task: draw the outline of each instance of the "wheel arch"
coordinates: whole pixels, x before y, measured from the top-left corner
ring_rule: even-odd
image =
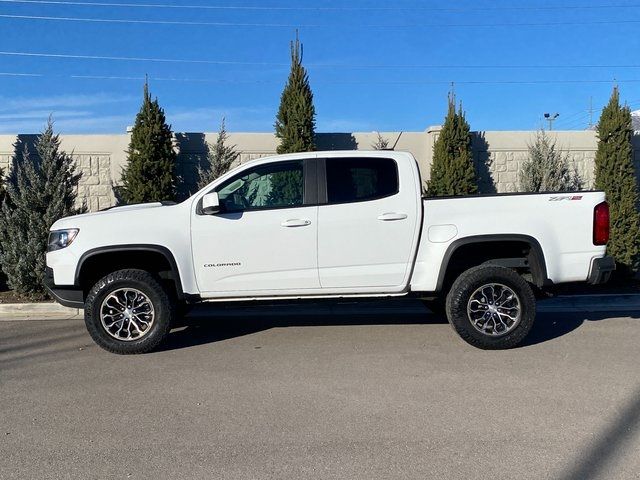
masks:
[[[101,277],[103,273],[107,274],[121,268],[139,268],[148,269],[150,265],[154,266],[150,270],[155,273],[166,273],[164,280],[173,283],[177,299],[183,300],[185,296],[178,266],[173,254],[167,247],[153,244],[124,244],[122,245],[106,246],[90,249],[83,254],[77,264],[74,279],[75,286],[86,289],[88,279],[97,280],[96,276]],[[132,255],[136,259],[132,262],[123,262],[124,258],[131,259]],[[149,264],[155,259],[163,259],[156,264]]]
[[[521,257],[526,260],[524,266],[530,270],[533,282],[536,286],[541,287],[552,283],[548,277],[544,253],[540,244],[534,237],[522,234],[491,234],[489,235],[477,235],[460,238],[451,243],[445,252],[438,275],[436,290],[441,292],[446,286],[447,275],[451,273],[453,264],[464,248],[470,251],[475,247],[480,250],[489,246],[493,248],[500,247],[501,242],[504,246],[527,245],[527,254]],[[491,263],[496,265],[511,266],[508,262],[516,259],[497,256],[484,262],[474,264]]]

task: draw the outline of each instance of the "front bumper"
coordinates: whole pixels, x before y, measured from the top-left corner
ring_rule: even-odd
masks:
[[[591,266],[591,270],[589,275],[588,282],[593,285],[605,283],[610,279],[612,272],[616,270],[615,260],[610,256],[605,256],[603,257],[594,259]]]
[[[47,266],[43,282],[46,289],[54,298],[57,302],[64,306],[73,308],[84,309],[84,293],[81,288],[71,285],[65,285],[63,286],[54,284],[53,270]]]

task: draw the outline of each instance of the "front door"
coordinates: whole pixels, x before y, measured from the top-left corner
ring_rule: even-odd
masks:
[[[310,199],[305,187],[305,177],[315,176],[315,159],[262,164],[243,170],[216,188],[220,200],[221,212],[215,215],[194,214],[192,225],[192,240],[194,264],[199,289],[203,297],[211,296],[258,295],[278,294],[281,289],[290,293],[319,287],[317,267],[317,199]]]

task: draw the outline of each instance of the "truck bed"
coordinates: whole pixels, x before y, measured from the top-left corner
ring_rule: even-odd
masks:
[[[594,246],[592,238],[594,207],[606,199],[603,191],[581,191],[556,193],[513,193],[449,197],[423,198],[423,231],[418,250],[415,269],[411,281],[411,290],[432,291],[438,290],[442,267],[434,269],[434,265],[442,265],[456,248],[468,241],[502,239],[525,240],[533,243],[539,249],[544,261],[546,282],[553,283],[584,281],[588,278],[593,259],[604,256],[605,246]]]

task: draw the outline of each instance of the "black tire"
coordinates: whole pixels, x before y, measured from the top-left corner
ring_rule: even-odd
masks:
[[[495,266],[476,266],[462,273],[453,284],[447,297],[446,306],[447,316],[450,324],[462,339],[473,346],[482,349],[493,350],[513,348],[522,342],[532,328],[535,317],[535,298],[532,290],[528,283],[516,272],[507,268]],[[519,321],[509,330],[502,334],[496,330],[495,334],[484,333],[474,326],[468,312],[469,301],[476,291],[486,285],[495,283],[510,288],[516,296],[519,303],[520,311]]]
[[[127,269],[110,273],[98,281],[90,291],[86,298],[84,314],[86,327],[94,341],[101,347],[110,352],[118,354],[138,354],[150,352],[158,347],[166,338],[171,327],[171,323],[175,315],[175,307],[168,294],[153,275],[143,270],[133,269]],[[154,312],[153,321],[140,337],[132,340],[121,340],[111,335],[103,325],[101,318],[101,310],[104,300],[112,293],[122,289],[135,289],[145,295],[152,305]]]

